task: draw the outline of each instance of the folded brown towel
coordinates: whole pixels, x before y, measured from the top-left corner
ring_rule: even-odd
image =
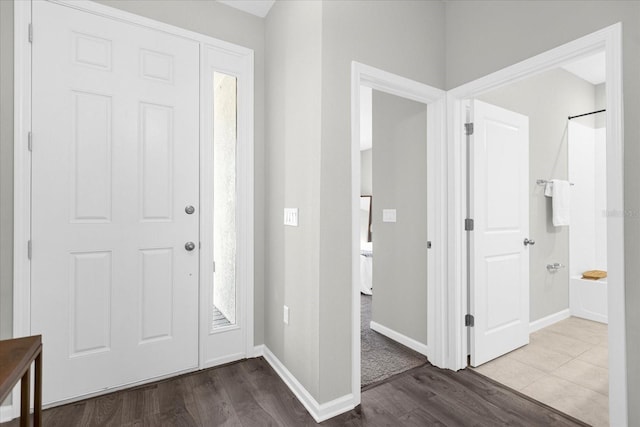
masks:
[[[598,270],[590,270],[583,273],[582,278],[585,279],[596,280],[607,277],[607,273],[606,271]]]

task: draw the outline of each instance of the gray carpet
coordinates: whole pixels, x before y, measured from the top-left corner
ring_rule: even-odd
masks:
[[[372,296],[364,295],[361,294],[361,383],[362,387],[381,381],[399,373],[403,372],[426,363],[426,358],[422,355],[370,329]]]

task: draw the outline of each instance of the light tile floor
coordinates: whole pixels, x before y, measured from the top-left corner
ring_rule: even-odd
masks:
[[[530,344],[476,368],[478,372],[535,399],[596,427],[608,426],[608,364],[607,325],[575,317],[571,317],[530,335]]]

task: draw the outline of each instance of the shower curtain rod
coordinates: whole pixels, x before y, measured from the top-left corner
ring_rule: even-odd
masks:
[[[585,116],[599,113],[604,112],[606,112],[606,109],[602,109],[600,110],[599,110],[587,113],[574,116],[570,116],[569,115],[568,120],[572,120],[572,119],[581,117]]]

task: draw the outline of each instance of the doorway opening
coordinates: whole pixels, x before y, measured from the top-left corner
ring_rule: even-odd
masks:
[[[530,145],[526,196],[530,204],[529,217],[532,224],[519,235],[520,250],[527,252],[529,271],[526,275],[529,291],[522,295],[529,299],[525,343],[474,362],[477,348],[489,337],[478,332],[490,325],[499,330],[510,323],[507,309],[489,316],[481,314],[476,286],[489,260],[473,256],[483,223],[469,231],[470,239],[460,247],[469,249],[470,263],[463,270],[470,287],[462,286],[462,310],[474,316],[472,325],[463,327],[459,367],[465,366],[467,353],[479,371],[577,418],[595,425],[624,425],[627,417],[622,226],[622,182],[620,25],[615,25],[451,91],[453,119],[463,125],[467,118],[466,108],[479,101],[499,106],[526,115],[530,121]],[[582,281],[592,269],[601,275],[608,273],[607,281]],[[463,165],[467,158],[472,165],[468,177],[476,178],[472,163],[481,161],[470,154],[460,156]],[[478,182],[471,179],[462,194],[478,192]],[[579,71],[601,69],[601,81]],[[495,299],[508,295],[493,289]],[[508,355],[484,365],[485,361],[496,358],[504,353]],[[454,130],[454,138],[464,139],[461,132]],[[475,134],[480,126],[472,116]]]
[[[362,64],[352,62],[352,105],[351,112],[352,134],[351,145],[352,167],[352,393],[355,406],[360,403],[361,387],[361,345],[362,319],[369,314],[362,314],[364,298],[371,298],[373,321],[363,325],[368,329],[372,329],[427,357],[430,362],[438,366],[444,349],[434,339],[434,331],[438,329],[437,304],[434,295],[436,279],[442,274],[443,266],[445,231],[442,225],[444,216],[441,210],[445,203],[441,198],[444,193],[438,186],[442,182],[433,178],[441,173],[440,167],[446,162],[442,149],[444,106],[444,92],[417,82]],[[371,282],[367,277],[367,266],[371,272],[384,265],[384,252],[390,245],[377,246],[377,242],[383,242],[385,229],[392,230],[411,215],[410,198],[401,209],[396,200],[384,201],[384,183],[377,188],[373,177],[373,187],[363,192],[361,185],[361,172],[365,167],[362,159],[369,154],[361,154],[361,128],[363,123],[369,123],[367,118],[361,121],[362,92],[370,91],[372,99],[380,97],[392,102],[407,103],[422,110],[422,121],[426,117],[426,123],[418,124],[426,138],[427,143],[425,148],[423,136],[420,156],[426,167],[426,177],[420,178],[427,213],[417,220],[426,226],[418,244],[423,264],[429,266],[425,274],[421,297],[417,298],[429,320],[412,326],[423,329],[417,340],[411,332],[400,333],[401,326],[377,323],[376,316],[384,313],[384,308],[377,308],[376,296],[384,297],[385,283],[395,285],[394,279]],[[369,212],[361,212],[361,199],[365,205],[369,202],[372,221],[371,229],[363,223],[369,224]],[[431,250],[431,242],[438,243],[440,251]],[[372,292],[374,297],[362,296],[363,287],[366,293]],[[372,164],[376,163],[377,155],[371,152]],[[369,249],[368,240],[374,241]],[[391,176],[388,171],[382,178]],[[387,258],[393,260],[393,254]],[[391,143],[388,149],[394,148]]]
[[[371,386],[395,375],[426,363],[427,321],[427,188],[427,105],[362,86],[361,91],[361,152],[360,240],[361,304],[361,375],[363,388]]]
[[[606,176],[604,126],[595,114],[568,120],[570,116],[604,109],[604,55],[599,53],[595,57],[588,57],[564,66],[478,96],[479,100],[526,116],[529,123],[529,139],[528,156],[518,170],[530,172],[523,177],[526,211],[529,226],[521,232],[531,243],[525,246],[516,238],[516,250],[526,258],[528,270],[523,296],[509,296],[516,280],[510,279],[505,289],[490,289],[500,281],[494,279],[488,286],[488,296],[494,295],[508,307],[491,306],[489,323],[495,323],[499,316],[513,316],[509,308],[515,309],[517,299],[525,304],[522,338],[502,338],[509,347],[498,349],[502,343],[492,345],[491,355],[479,360],[484,338],[476,336],[485,323],[479,323],[472,334],[471,365],[483,374],[592,425],[608,425],[608,372],[606,364],[607,350],[606,305],[606,278],[596,281],[581,278],[590,270],[606,271]],[[483,253],[484,259],[476,258],[470,295],[481,285],[482,265],[499,262]],[[472,217],[479,223],[475,230],[476,245],[480,245],[478,234],[499,236],[499,231],[484,231],[480,212]],[[505,150],[495,155],[494,169],[504,168],[505,161],[512,165],[517,161],[508,161]],[[599,80],[585,75],[584,70],[594,73],[597,68],[602,70]],[[499,277],[507,278],[507,269],[505,265],[496,272]],[[484,184],[472,181],[473,194]],[[501,191],[499,182],[488,184],[494,191]],[[486,341],[500,333],[487,330]],[[480,132],[482,117],[473,121]],[[503,317],[498,322],[503,331],[507,330]],[[482,161],[471,154],[471,162],[476,164]],[[500,206],[501,212],[508,212],[509,206]],[[481,309],[476,305],[474,313],[477,317]],[[479,144],[480,134],[471,144]],[[604,323],[588,321],[594,318]],[[476,171],[474,178],[481,178]]]

